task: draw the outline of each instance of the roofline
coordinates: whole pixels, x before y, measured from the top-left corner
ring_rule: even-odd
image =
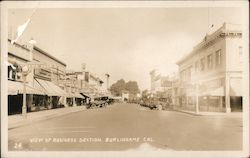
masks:
[[[17,45],[22,48],[28,51],[29,51],[31,50],[26,47],[16,42],[12,43],[16,45]],[[11,39],[8,38],[8,41],[11,42]]]
[[[58,62],[66,67],[66,64],[55,57],[46,52],[37,46],[34,45],[34,50],[36,50],[45,55],[54,60]]]
[[[189,53],[183,57],[178,61],[175,63],[178,65],[182,63],[184,61],[189,58],[193,55],[197,53],[197,51],[201,49],[202,47],[203,49],[204,44],[208,43],[216,39],[217,36],[220,36],[221,33],[226,33],[231,32],[229,31],[235,32],[235,30],[226,30],[225,27],[226,24],[231,24],[229,23],[224,23],[223,26],[222,26],[216,30],[216,31],[209,35],[207,34],[203,39],[203,40],[193,47],[193,50]],[[232,24],[235,25],[239,25],[237,24]],[[239,30],[238,30],[238,31],[242,32]]]

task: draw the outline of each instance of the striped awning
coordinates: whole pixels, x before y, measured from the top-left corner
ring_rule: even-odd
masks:
[[[78,93],[72,93],[68,92],[67,95],[68,98],[85,98],[85,97]]]
[[[12,95],[23,94],[24,86],[23,82],[14,81],[10,81],[9,79],[8,84],[8,95]],[[45,93],[41,90],[34,87],[29,86],[31,85],[26,84],[26,94],[32,94],[41,95],[45,95]]]
[[[62,89],[60,87],[49,81],[38,79],[34,79],[37,81],[38,85],[42,87],[47,95],[50,96],[67,96],[67,93]]]

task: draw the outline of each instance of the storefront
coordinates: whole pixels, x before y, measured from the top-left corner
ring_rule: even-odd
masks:
[[[15,114],[19,114],[22,112],[23,96],[24,83],[22,82],[14,81],[10,81],[9,79],[8,84],[8,114],[10,115]],[[45,95],[43,91],[40,90],[30,86],[31,85],[26,84],[26,96],[27,110],[28,112],[32,110],[31,109],[33,102],[33,95],[41,95],[39,96]]]
[[[34,80],[34,87],[39,88],[37,89],[42,89],[47,96],[44,97],[45,103],[44,101],[44,106],[50,109],[51,108],[57,108],[64,107],[66,103],[63,99],[68,94],[58,86],[53,83],[50,81],[40,79],[36,78]]]

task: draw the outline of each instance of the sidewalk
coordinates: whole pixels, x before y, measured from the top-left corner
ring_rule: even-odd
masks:
[[[190,114],[196,116],[223,116],[238,117],[242,117],[243,113],[242,115],[242,112],[233,112],[229,113],[223,112],[202,112],[196,113],[195,111],[191,111],[179,109],[174,109],[174,111],[185,113]]]
[[[8,129],[16,128],[22,126],[27,125],[34,122],[42,120],[44,120],[60,116],[68,114],[75,112],[86,110],[85,106],[77,106],[73,107],[69,107],[54,109],[46,110],[42,111],[34,112],[27,113],[27,118],[23,118],[23,117],[21,114],[8,116]]]

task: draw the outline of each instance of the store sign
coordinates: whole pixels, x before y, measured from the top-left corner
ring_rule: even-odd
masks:
[[[41,68],[35,68],[34,71],[34,77],[39,78],[51,80],[51,72],[49,70]]]

